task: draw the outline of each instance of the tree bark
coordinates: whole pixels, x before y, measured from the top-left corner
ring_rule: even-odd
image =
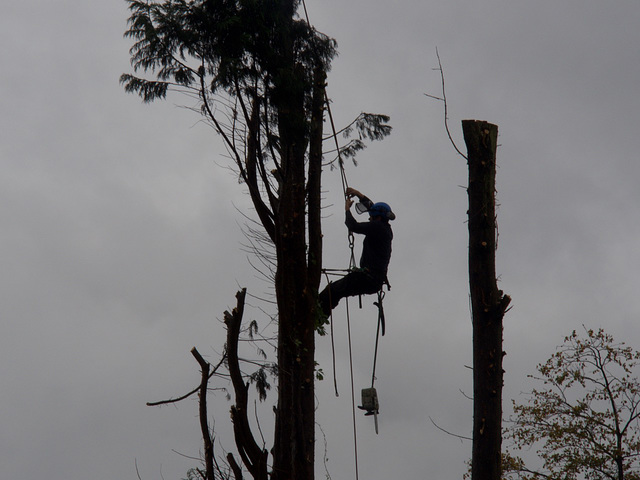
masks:
[[[146,101],[164,98],[171,85],[190,92],[198,88],[204,115],[223,139],[247,187],[256,212],[276,252],[275,290],[278,310],[278,391],[271,476],[272,480],[314,480],[315,423],[314,362],[316,324],[319,317],[317,299],[322,263],[321,205],[322,139],[326,70],[335,53],[334,42],[303,22],[296,13],[301,4],[299,0],[276,0],[265,2],[198,2],[174,0],[147,3],[129,0],[131,11],[129,35],[135,41],[132,53],[134,69],[155,73],[155,81],[127,75],[120,77],[127,91],[137,92]],[[231,411],[238,453],[228,461],[237,479],[241,476],[240,466],[245,467],[256,480],[267,476],[264,446],[257,445],[252,437],[246,417],[247,389],[239,369],[236,347],[241,313],[240,297],[237,310],[225,316],[230,334],[227,360],[237,400]],[[220,114],[215,106],[219,95],[222,100]],[[194,49],[195,42],[206,47]]]
[[[315,410],[314,377],[316,299],[318,285],[309,284],[307,236],[307,217],[311,223],[310,227],[319,233],[320,226],[315,223],[314,217],[306,215],[308,195],[319,195],[320,170],[309,164],[309,172],[314,175],[312,191],[307,192],[306,165],[306,153],[309,137],[307,130],[309,126],[305,116],[304,72],[294,59],[291,23],[296,3],[288,0],[280,3],[282,27],[279,31],[281,51],[280,56],[281,66],[279,78],[274,79],[273,101],[277,108],[283,182],[276,218],[276,242],[277,266],[275,284],[278,309],[278,397],[273,454],[272,480],[313,480],[315,453]],[[322,161],[309,156],[309,162]],[[317,252],[317,246],[312,245],[312,251]],[[317,198],[308,201],[312,206]]]
[[[194,346],[191,351],[192,354],[199,364],[201,368],[201,381],[199,395],[199,418],[204,445],[205,463],[206,475],[205,473],[206,480],[214,480],[213,459],[213,444],[208,426],[206,396],[207,398],[207,390],[209,375],[210,365],[200,354]]]
[[[496,243],[495,182],[498,127],[484,121],[464,120],[462,126],[468,152],[469,182],[468,190],[469,204],[468,218],[469,240],[469,273],[473,323],[473,360],[474,406],[472,460],[472,480],[501,480],[501,429],[503,376],[502,359],[504,355],[502,343],[503,317],[511,299],[497,288],[495,261]]]
[[[278,308],[278,401],[273,455],[274,459],[272,479],[277,480],[314,479],[315,417],[314,378],[315,328],[315,298],[317,290],[308,284],[305,208],[304,155],[299,156],[291,155],[287,160],[277,221],[276,250],[277,254],[276,293]]]
[[[246,293],[246,289],[242,289],[236,294],[237,304],[232,312],[224,311],[224,321],[227,328],[227,346],[228,368],[235,395],[235,403],[231,408],[231,415],[234,431],[234,436],[239,455],[250,473],[255,480],[267,480],[267,462],[268,452],[260,447],[255,440],[251,430],[248,418],[248,391],[249,385],[245,383],[240,367],[238,353],[238,343],[243,316]]]

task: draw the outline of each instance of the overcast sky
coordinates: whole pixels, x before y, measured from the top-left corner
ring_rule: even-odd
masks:
[[[505,415],[512,399],[532,387],[526,378],[573,329],[603,327],[616,338],[640,350],[639,241],[640,166],[637,143],[640,132],[640,6],[636,0],[597,1],[587,0],[398,1],[326,0],[307,3],[312,24],[338,41],[339,55],[328,78],[336,123],[343,126],[363,110],[389,114],[395,131],[385,142],[370,146],[347,172],[350,184],[376,200],[389,202],[397,215],[390,277],[392,288],[385,301],[387,332],[380,345],[376,385],[381,404],[380,435],[375,435],[371,418],[357,417],[360,478],[460,479],[472,445],[439,431],[430,420],[459,435],[469,435],[472,425],[471,337],[467,271],[466,162],[454,152],[443,127],[443,104],[423,94],[441,94],[436,46],[445,69],[450,125],[455,141],[464,149],[460,121],[471,117],[499,125],[497,190],[499,233],[497,260],[501,288],[514,299],[505,320]],[[238,286],[262,297],[269,287],[254,273],[241,246],[243,218],[238,212],[249,205],[243,188],[228,170],[221,142],[193,113],[181,108],[183,97],[147,106],[117,84],[120,73],[129,72],[128,42],[122,38],[128,14],[124,1],[37,0],[6,3],[0,21],[0,270],[0,479],[135,480],[137,464],[143,480],[183,478],[201,449],[195,398],[174,407],[152,408],[144,404],[184,393],[199,384],[199,369],[189,352],[193,345],[214,362],[223,346],[222,312],[234,304]],[[318,359],[328,378],[317,385],[318,421],[326,437],[329,474],[335,479],[354,478],[354,454],[344,306],[335,313],[338,398],[333,393],[330,338],[318,339]],[[338,172],[325,170],[325,266],[346,268],[348,253]],[[370,384],[376,313],[368,298],[362,311],[350,303],[356,395]],[[211,399],[218,439],[229,449],[228,403],[220,393]],[[248,316],[266,324],[260,302],[253,300]],[[324,440],[318,429],[318,476],[323,477]]]

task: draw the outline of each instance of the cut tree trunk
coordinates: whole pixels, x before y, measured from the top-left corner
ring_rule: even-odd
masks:
[[[472,480],[501,480],[501,429],[503,376],[502,359],[504,355],[502,342],[503,318],[511,299],[497,288],[495,261],[496,243],[495,184],[498,126],[483,121],[463,120],[462,127],[468,152],[469,182],[468,190],[469,204],[468,218],[469,240],[469,272],[473,325],[473,359],[474,407],[472,462]]]

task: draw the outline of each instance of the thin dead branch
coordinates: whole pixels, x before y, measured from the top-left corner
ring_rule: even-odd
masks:
[[[213,465],[213,444],[208,426],[207,413],[207,406],[206,402],[210,365],[200,354],[194,346],[191,351],[201,368],[202,375],[199,393],[199,416],[202,435],[203,436],[206,474],[206,480],[215,480]]]
[[[424,95],[430,98],[443,102],[444,106],[444,121],[445,129],[451,144],[459,155],[466,159],[467,157],[457,146],[452,136],[448,123],[448,106],[445,87],[445,82],[444,71],[442,65],[441,59],[437,48],[436,49],[436,54],[438,61],[438,67],[437,69],[440,73],[441,79],[442,97],[440,97],[424,93]]]
[[[435,422],[430,416],[429,419],[434,426],[443,432],[451,436],[458,438],[462,440],[472,440],[472,438],[470,437],[459,435],[448,431],[441,427],[437,424]]]
[[[164,400],[153,402],[147,402],[146,405],[149,406],[157,406],[167,404],[176,403],[186,399],[200,390],[200,385],[189,392],[179,397],[171,399]],[[208,379],[217,374],[218,370],[223,364],[226,360],[226,351],[220,360],[209,374]]]

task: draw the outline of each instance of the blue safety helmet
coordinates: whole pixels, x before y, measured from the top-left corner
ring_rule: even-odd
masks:
[[[379,216],[387,220],[393,220],[396,218],[394,213],[392,212],[391,208],[387,203],[381,202],[377,202],[372,205],[368,211],[369,215],[372,217]]]

